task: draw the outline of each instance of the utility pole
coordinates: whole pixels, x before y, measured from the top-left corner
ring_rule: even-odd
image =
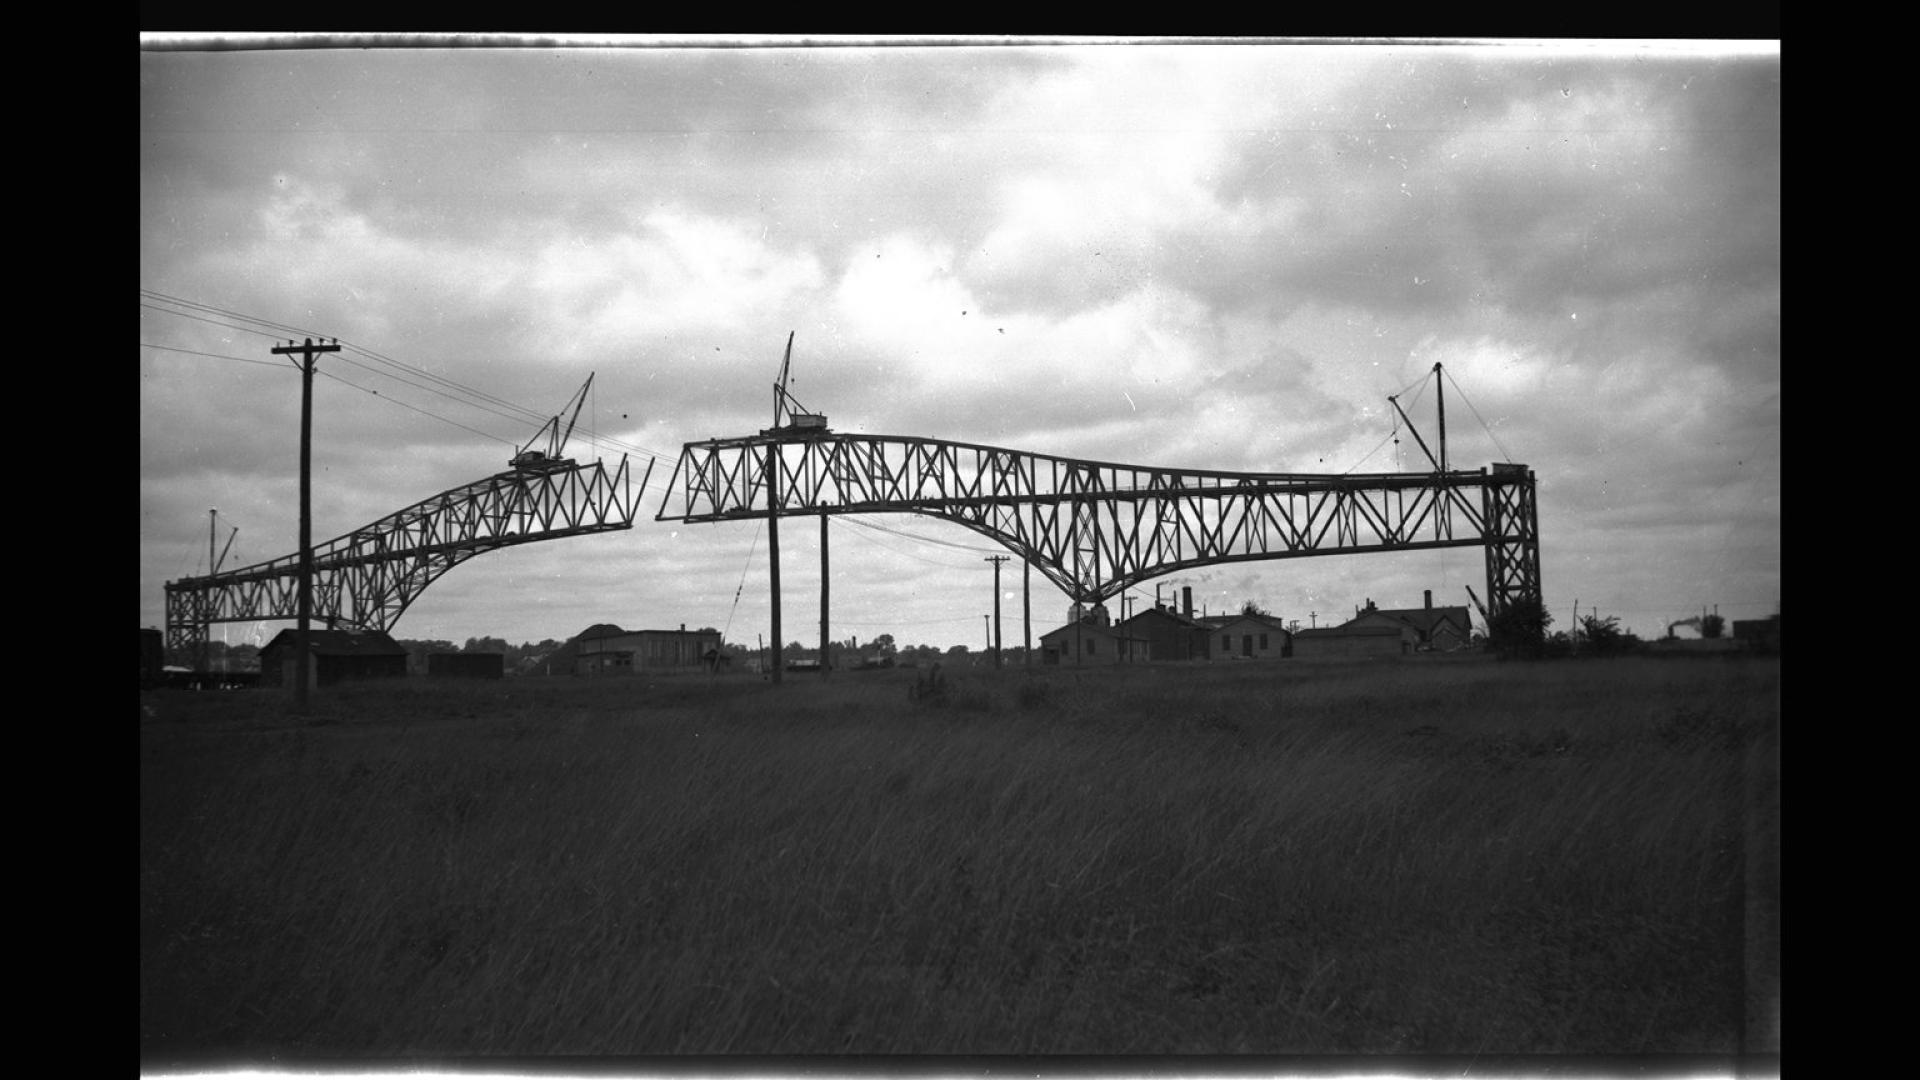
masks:
[[[990,648],[993,654],[995,668],[999,669],[1002,665],[1001,640],[1001,601],[1000,578],[1001,565],[1008,561],[1009,557],[996,555],[987,557],[984,561],[992,562],[994,569],[994,606],[992,618],[992,629]]]
[[[196,666],[197,670],[203,673],[210,670],[210,617],[203,619],[200,625],[200,646]],[[212,577],[216,573],[215,564],[215,542],[217,523],[217,508],[210,509],[208,576]],[[203,616],[210,616],[203,598],[201,609]],[[208,595],[212,595],[212,589],[208,588]]]
[[[827,677],[830,664],[829,614],[828,516],[823,509],[820,518],[821,587],[820,616],[821,660],[820,673],[823,679]]]
[[[1023,560],[1023,589],[1024,643],[1023,666],[1032,667],[1031,626],[1031,560]]]
[[[778,444],[768,444],[766,448],[766,479],[769,503],[768,518],[770,570],[772,661],[772,683],[782,683],[782,640],[778,524]]]
[[[312,665],[310,629],[312,580],[311,514],[311,452],[312,384],[316,354],[341,351],[336,338],[331,344],[317,345],[308,337],[303,345],[276,346],[270,352],[282,355],[301,354],[302,392],[300,455],[300,498],[298,596],[295,646],[299,666],[295,694],[295,712],[303,712],[307,706]]]

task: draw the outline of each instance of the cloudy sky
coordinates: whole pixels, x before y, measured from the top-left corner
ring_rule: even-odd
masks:
[[[210,508],[231,570],[297,550],[299,372],[269,350],[291,333],[340,339],[314,384],[314,537],[318,543],[494,471],[595,373],[570,453],[658,461],[633,530],[510,548],[466,561],[426,590],[392,630],[399,638],[561,640],[602,621],[633,629],[712,625],[750,646],[770,625],[764,525],[655,522],[681,444],[767,427],[783,346],[793,333],[793,394],[840,432],[922,436],[1141,465],[1269,472],[1422,471],[1427,465],[1386,400],[1397,392],[1425,438],[1436,436],[1433,364],[1444,365],[1450,457],[1456,468],[1523,461],[1539,476],[1542,579],[1558,628],[1596,606],[1645,637],[1705,608],[1746,619],[1778,611],[1780,588],[1780,99],[1778,43],[1390,45],[1090,44],[440,49],[189,49],[146,37],[140,57],[140,593],[142,626],[165,625],[164,582],[207,571]],[[957,525],[902,515],[834,519],[830,539],[833,636],[978,648],[993,604],[992,544]],[[1342,621],[1359,605],[1463,604],[1485,584],[1480,550],[1231,563],[1138,586],[1141,604],[1192,586],[1196,605],[1217,613],[1250,599],[1302,626]],[[781,531],[784,637],[818,643],[818,526],[789,520]],[[1066,597],[1034,574],[1033,638],[1065,621]],[[1003,570],[1004,641],[1021,642],[1021,572]],[[290,622],[215,627],[229,642],[263,641]]]

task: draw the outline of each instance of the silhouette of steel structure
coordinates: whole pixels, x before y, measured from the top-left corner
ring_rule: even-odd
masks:
[[[611,474],[601,461],[584,464],[550,458],[447,490],[313,549],[313,617],[334,628],[387,631],[428,585],[457,565],[481,553],[508,546],[630,528],[639,506],[625,456]],[[167,645],[197,649],[210,623],[297,618],[299,553],[265,563],[166,584]],[[643,491],[653,466],[651,459],[638,488]]]
[[[918,437],[836,434],[822,427],[776,426],[757,435],[685,443],[656,519],[696,523],[814,515],[906,512],[951,521],[1007,547],[1079,603],[1101,602],[1142,581],[1189,568],[1246,560],[1484,546],[1490,607],[1495,615],[1518,599],[1541,599],[1535,475],[1523,464],[1418,473],[1286,474],[1168,468],[1074,459],[982,445]]]

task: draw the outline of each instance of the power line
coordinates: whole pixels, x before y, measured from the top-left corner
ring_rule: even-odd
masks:
[[[344,357],[355,366],[412,387],[518,423],[546,420],[547,414],[395,359],[377,351],[349,342],[341,342],[344,349],[434,385],[424,385],[388,371],[380,371]],[[140,305],[155,311],[277,340],[284,335],[323,337],[311,330],[276,322],[142,288],[141,295],[189,310],[179,310],[150,303]],[[675,455],[594,432],[594,438],[631,454],[666,458]],[[508,445],[518,445],[515,441],[490,435],[376,391],[367,390],[390,401]],[[143,342],[143,346],[178,352],[257,363],[271,363]],[[269,327],[274,333],[254,328]]]
[[[1500,442],[1497,437],[1486,423],[1458,383],[1448,372],[1445,377],[1455,386],[1456,391],[1474,414],[1505,460],[1512,461],[1513,457]]]
[[[223,359],[278,368],[282,366],[281,363],[253,358],[240,357],[162,345],[145,342],[140,342],[141,347],[213,358]]]

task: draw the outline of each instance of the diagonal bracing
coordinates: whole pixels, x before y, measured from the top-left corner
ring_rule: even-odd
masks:
[[[775,429],[757,436],[685,443],[657,518],[695,523],[800,515],[912,512],[952,521],[1008,547],[1077,602],[1102,601],[1141,581],[1193,567],[1234,561],[1455,547],[1485,547],[1491,610],[1540,594],[1535,476],[1523,465],[1497,464],[1489,470],[1354,474],[1265,474],[1162,468],[1064,458],[973,444],[914,437],[853,435]],[[768,506],[766,476],[778,474],[779,506]]]
[[[630,528],[638,508],[638,495],[629,483],[629,463],[624,456],[611,474],[602,462],[503,472],[438,494],[313,549],[312,614],[317,621],[336,628],[388,630],[428,585],[455,566],[478,554],[507,546]],[[211,622],[297,619],[299,558],[298,554],[219,574],[167,582],[167,645],[197,648]]]

